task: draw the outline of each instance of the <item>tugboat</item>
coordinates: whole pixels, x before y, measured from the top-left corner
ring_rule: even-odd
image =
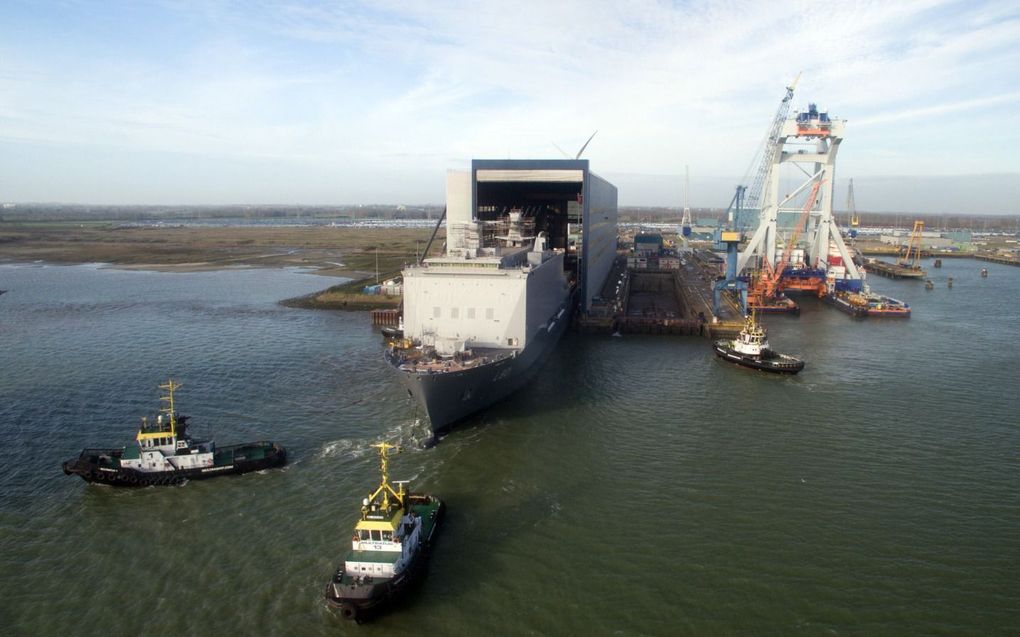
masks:
[[[804,369],[804,362],[792,356],[775,352],[770,348],[767,338],[765,329],[757,323],[753,313],[746,317],[745,325],[739,334],[737,339],[716,341],[714,347],[717,356],[729,362],[751,368],[769,372],[795,374]]]
[[[182,484],[186,480],[204,479],[227,474],[238,474],[280,466],[286,463],[286,450],[279,444],[263,441],[219,447],[212,441],[194,439],[187,432],[188,416],[176,414],[174,402],[174,391],[182,386],[172,380],[159,387],[168,393],[160,399],[167,404],[161,410],[154,424],[143,418],[134,444],[118,449],[84,449],[79,456],[63,463],[64,474],[76,474],[88,482],[118,486],[158,486]]]
[[[404,329],[403,318],[401,317],[397,326],[384,326],[380,329],[385,341],[398,340],[403,339]]]
[[[403,593],[424,575],[429,550],[436,530],[445,510],[444,503],[433,495],[406,492],[405,481],[397,481],[398,489],[394,489],[388,481],[388,451],[396,446],[388,443],[373,444],[380,452],[382,480],[380,486],[362,501],[361,517],[355,526],[351,550],[326,587],[325,597],[330,606],[338,608],[344,618],[360,622],[367,619]]]

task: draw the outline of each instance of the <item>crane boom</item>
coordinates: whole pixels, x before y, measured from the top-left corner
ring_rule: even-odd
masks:
[[[776,153],[779,147],[779,135],[788,114],[796,86],[801,76],[799,72],[792,84],[788,87],[770,127],[769,133],[765,142],[759,167],[746,198],[746,207],[751,208],[759,208],[762,197],[762,192]]]
[[[921,237],[924,227],[924,221],[920,220],[915,220],[913,230],[910,236],[905,255],[901,260],[900,264],[907,267],[920,268],[921,242]]]

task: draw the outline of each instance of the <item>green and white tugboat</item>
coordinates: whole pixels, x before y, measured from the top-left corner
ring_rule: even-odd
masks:
[[[797,374],[805,367],[804,361],[793,356],[776,352],[771,349],[765,330],[755,319],[754,312],[746,316],[744,327],[736,339],[715,341],[714,348],[716,355],[726,361],[746,367],[763,371],[776,373]]]
[[[331,606],[339,609],[344,618],[359,621],[367,619],[397,598],[424,576],[430,547],[445,509],[444,503],[433,495],[407,492],[405,488],[406,481],[396,481],[397,490],[388,482],[388,452],[396,446],[385,442],[372,445],[380,451],[382,481],[380,486],[362,501],[361,517],[355,526],[351,549],[327,586],[325,596]]]
[[[147,486],[180,484],[187,480],[204,479],[221,475],[245,473],[283,465],[286,461],[286,450],[279,444],[263,441],[227,446],[217,446],[212,440],[196,440],[186,433],[188,416],[179,415],[175,410],[174,391],[182,387],[171,379],[159,387],[168,393],[160,398],[163,404],[154,424],[144,417],[134,442],[122,448],[84,449],[79,456],[62,463],[66,475],[76,474],[88,482],[121,486]]]

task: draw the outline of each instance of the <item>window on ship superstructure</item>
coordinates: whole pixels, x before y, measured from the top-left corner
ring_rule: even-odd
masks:
[[[372,530],[371,533],[371,539],[376,542],[381,541],[381,532],[378,530]]]

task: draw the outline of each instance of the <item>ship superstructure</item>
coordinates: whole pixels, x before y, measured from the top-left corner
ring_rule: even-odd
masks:
[[[519,389],[533,376],[563,334],[575,309],[586,313],[598,295],[616,255],[616,188],[589,172],[587,160],[497,161],[475,160],[471,172],[450,172],[447,181],[447,252],[404,270],[403,339],[390,345],[386,355],[407,388],[428,414],[432,430],[439,431]]]

